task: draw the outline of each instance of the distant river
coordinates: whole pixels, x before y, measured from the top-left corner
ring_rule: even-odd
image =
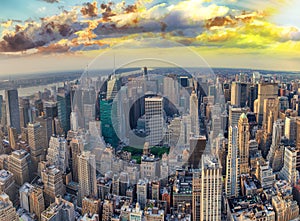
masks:
[[[35,86],[30,87],[18,88],[18,93],[19,97],[28,96],[32,95],[37,92],[39,91],[43,92],[45,88],[46,88],[50,90],[52,86],[54,86],[58,87],[63,86],[63,83],[53,83],[51,84]],[[4,90],[0,90],[0,95],[3,95],[4,97]]]

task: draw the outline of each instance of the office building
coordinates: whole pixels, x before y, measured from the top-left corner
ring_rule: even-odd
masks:
[[[190,157],[189,155],[188,165],[192,167],[193,168],[199,168],[201,160],[201,157],[205,150],[206,146],[206,138],[205,136],[201,136],[197,135],[199,136],[191,136],[189,140],[190,140]]]
[[[264,189],[268,189],[272,187],[274,183],[275,179],[275,174],[274,174],[272,169],[269,165],[269,162],[268,162],[263,159],[259,160],[261,161],[257,161],[257,165],[255,174],[257,178],[261,183],[262,188]]]
[[[1,170],[0,171],[0,192],[2,192],[6,193],[9,197],[9,199],[13,202],[15,202],[16,198],[16,190],[14,176],[11,172],[3,169]]]
[[[8,158],[8,170],[12,173],[14,174],[14,178],[17,185],[20,186],[24,184],[22,183],[28,182],[30,181],[30,177],[29,173],[31,165],[30,155],[24,150],[17,150],[13,152],[12,153]]]
[[[58,114],[57,116],[59,120],[64,133],[65,135],[70,129],[70,122],[71,106],[71,102],[70,93],[68,92],[64,92],[62,93],[58,93],[57,96],[57,106]]]
[[[286,117],[285,120],[285,124],[284,135],[290,142],[294,142],[296,141],[296,137],[297,133],[296,135],[297,130],[296,117]]]
[[[0,220],[3,221],[19,221],[19,217],[16,212],[16,210],[13,206],[13,204],[10,200],[8,195],[2,192],[1,194],[0,192]]]
[[[259,125],[262,125],[263,120],[264,108],[264,100],[267,99],[272,98],[270,99],[275,99],[278,101],[277,96],[278,98],[278,85],[277,83],[267,82],[260,82],[258,86],[258,96],[254,103],[254,111],[257,115],[257,120]]]
[[[140,179],[137,184],[137,201],[142,209],[144,209],[146,205],[147,201],[148,189],[148,181],[143,179]]]
[[[265,131],[265,132],[270,134],[272,133],[273,125],[274,122],[277,121],[278,117],[278,113],[279,102],[277,98],[269,98],[264,100],[263,117],[263,127]]]
[[[111,219],[113,215],[114,211],[113,208],[113,202],[109,200],[105,200],[103,204],[102,215],[102,221],[111,221]]]
[[[299,172],[297,169],[297,158],[299,151],[298,149],[291,147],[285,147],[284,156],[284,165],[279,174],[279,177],[293,184],[296,184],[299,179]]]
[[[163,104],[163,98],[161,97],[148,97],[146,98],[145,99],[145,103],[146,131],[147,136],[146,140],[148,141],[151,146],[160,145],[163,140],[164,136],[163,131],[164,133],[164,125]]]
[[[67,143],[66,139],[62,137],[51,137],[49,144],[48,152],[46,158],[49,163],[56,166],[64,174],[69,166],[69,157]]]
[[[228,153],[226,163],[226,169],[225,188],[225,192],[228,198],[229,197],[235,197],[239,195],[240,187],[240,161],[238,143],[238,130],[237,126],[230,126],[229,128],[228,143]]]
[[[201,194],[200,201],[200,221],[208,220],[215,221],[221,220],[221,212],[222,190],[222,168],[220,164],[219,160],[216,156],[208,155],[203,155],[202,159],[201,168],[201,191],[200,196]]]
[[[199,103],[197,95],[195,91],[193,90],[190,96],[190,109],[191,127],[191,133],[196,134],[194,135],[199,135],[199,112],[198,114],[199,107]]]
[[[46,147],[42,146],[42,139],[47,139],[46,137],[42,137],[42,128],[39,122],[32,122],[34,123],[29,123],[27,128],[28,130],[28,143],[30,147],[30,153],[32,164],[33,173],[38,171],[38,163],[45,159],[46,149]]]
[[[240,172],[241,174],[245,174],[249,172],[249,144],[250,136],[248,119],[245,113],[244,113],[242,114],[241,115],[238,124],[238,144],[240,160]]]
[[[117,121],[113,120],[112,117],[116,118],[117,114],[115,110],[113,112],[113,101],[111,100],[106,100],[102,99],[101,101],[100,99],[100,115],[101,127],[102,135],[106,143],[110,144],[112,147],[116,148],[118,145],[119,141],[116,130],[118,127]]]
[[[57,168],[53,165],[48,165],[41,171],[41,175],[42,181],[44,185],[45,205],[48,206],[55,201],[55,197],[58,195],[64,195],[65,193],[65,186],[63,183],[62,172]]]
[[[78,179],[79,183],[78,200],[78,204],[82,206],[82,199],[86,196],[97,196],[97,189],[96,172],[96,168],[95,155],[88,151],[83,151],[78,158]]]
[[[18,97],[18,92],[16,89],[12,89],[10,90],[6,90],[5,92],[6,106],[7,122],[7,126],[10,127],[16,128],[18,134],[20,134],[21,133],[20,118],[19,104]]]

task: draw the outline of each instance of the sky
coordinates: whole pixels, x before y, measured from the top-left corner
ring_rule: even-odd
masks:
[[[179,61],[183,64],[190,65],[189,60],[183,56],[183,47],[187,48],[200,56],[206,65],[213,67],[223,67],[280,70],[300,71],[300,12],[300,0],[185,0],[179,1],[145,0],[111,1],[63,0],[1,0],[0,7],[0,75],[7,75],[83,69],[94,59],[105,51],[113,49],[118,62],[122,64],[122,55],[118,55],[118,47],[122,47],[127,60],[142,58],[149,51],[159,54],[172,47],[172,52],[164,57]],[[110,57],[106,58],[101,57],[103,69],[111,67]]]

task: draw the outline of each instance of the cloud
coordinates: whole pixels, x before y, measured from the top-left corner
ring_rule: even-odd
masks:
[[[75,7],[70,11],[64,11],[57,15],[40,19],[40,21],[30,21],[20,22],[12,21],[2,22],[0,27],[4,28],[0,42],[0,52],[15,52],[35,49],[39,53],[63,53],[68,51],[97,50],[119,43],[124,40],[151,37],[160,37],[178,42],[185,45],[204,46],[211,46],[227,48],[268,48],[289,41],[300,41],[300,33],[297,28],[289,27],[281,27],[267,21],[268,12],[253,10],[241,10],[230,6],[230,2],[222,0],[187,0],[176,3],[152,1],[139,0],[134,4],[127,5],[125,1],[117,3],[103,3],[98,6],[97,1],[85,3],[81,6]],[[237,0],[236,4],[241,5],[249,4],[249,0],[241,2]]]
[[[42,18],[40,23],[36,22],[26,22],[23,24],[19,24],[15,25],[15,29],[10,31],[5,31],[3,37],[1,42],[0,40],[0,51],[5,52],[9,52],[22,51],[42,46],[52,42],[58,41],[64,38],[69,38],[75,32],[83,27],[82,25],[78,23],[75,11],[67,12],[66,11],[58,15],[46,18]]]
[[[82,15],[89,17],[97,17],[98,15],[98,11],[97,2],[88,3],[90,2],[86,3],[85,3],[83,7],[82,7],[80,11],[81,11]]]

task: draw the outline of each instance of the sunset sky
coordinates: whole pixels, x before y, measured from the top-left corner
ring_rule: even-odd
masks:
[[[186,60],[181,52],[181,47],[187,47],[199,54],[211,67],[224,67],[300,71],[300,0],[203,0],[161,1],[155,0],[117,1],[47,0],[2,0],[0,6],[0,76],[21,73],[82,69],[99,54],[123,43],[123,50],[137,51],[137,56],[141,58],[146,55],[149,49],[153,54],[172,48],[172,57],[182,61]],[[174,44],[156,45],[156,39],[163,39],[174,42]],[[147,38],[155,39],[149,43],[143,44]],[[116,49],[116,56],[118,61],[118,54]],[[106,62],[107,66],[112,65]]]

